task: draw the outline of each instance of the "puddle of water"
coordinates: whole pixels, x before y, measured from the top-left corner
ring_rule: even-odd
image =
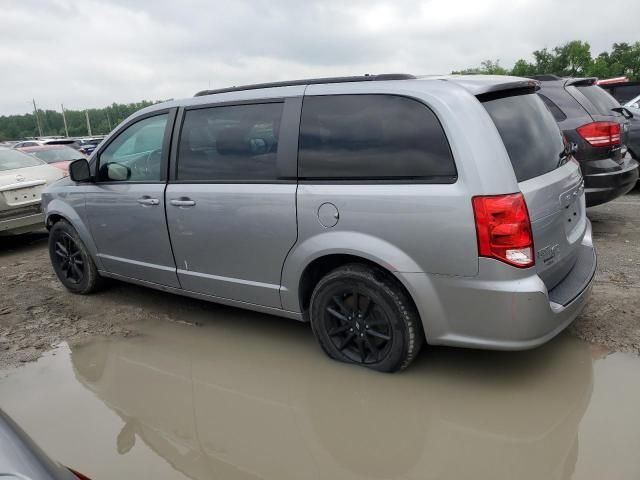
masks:
[[[220,319],[196,327],[158,321],[148,324],[139,338],[95,340],[76,346],[63,345],[34,363],[0,375],[0,405],[53,457],[99,480],[118,478],[155,479],[402,479],[536,479],[640,479],[640,360],[637,356],[605,353],[566,334],[535,351],[514,353],[486,352],[455,349],[433,349],[423,354],[407,372],[391,376],[333,362],[322,355],[306,325],[249,313],[247,321]]]

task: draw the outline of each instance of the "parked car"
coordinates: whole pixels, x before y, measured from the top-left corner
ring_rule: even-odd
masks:
[[[633,117],[629,119],[629,132],[628,143],[629,151],[636,160],[640,159],[640,95],[627,102],[624,106],[633,114]]]
[[[84,154],[75,149],[65,145],[42,145],[44,146],[26,147],[18,149],[21,151],[32,155],[61,170],[68,175],[68,167],[71,161],[86,158]]]
[[[633,188],[638,178],[638,164],[628,152],[629,131],[630,125],[620,104],[610,95],[595,84],[596,78],[562,78],[551,76],[545,76],[541,83],[539,94],[554,116],[568,141],[578,146],[574,156],[580,163],[585,180],[586,196],[586,203],[588,207],[608,202],[626,193]]]
[[[506,76],[457,76],[418,78],[408,75],[383,75],[286,82],[201,92],[194,98],[154,105],[130,117],[105,140],[91,158],[70,164],[70,178],[51,186],[44,194],[51,261],[62,284],[73,293],[85,294],[96,290],[105,276],[180,294],[310,322],[313,330],[325,352],[332,358],[384,371],[406,368],[424,343],[510,350],[532,348],[549,340],[572,322],[587,300],[596,265],[579,164],[570,157],[557,123],[536,92],[538,81]]]
[[[77,145],[77,149],[85,155],[89,156],[102,141],[104,137],[97,137],[95,138],[88,138],[76,139]]]
[[[17,142],[13,144],[12,148],[19,149],[29,147],[41,146],[46,145],[70,145],[70,146],[75,144],[75,140],[70,138],[45,138],[43,139],[33,139],[21,141]]]
[[[47,165],[44,161],[19,151],[0,147],[0,235],[27,233],[44,228],[44,217],[41,207],[41,193],[47,185],[63,177],[64,173],[60,169]]]
[[[91,480],[87,477],[67,468],[50,459],[33,441],[5,412],[0,409],[0,477],[4,480]]]

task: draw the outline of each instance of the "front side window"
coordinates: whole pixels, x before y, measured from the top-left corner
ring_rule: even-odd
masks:
[[[308,179],[344,180],[355,179],[418,179],[442,183],[453,183],[456,178],[456,169],[445,133],[434,113],[425,105],[415,100],[400,96],[399,95],[337,95],[305,97],[301,119],[299,149],[299,176]]]
[[[100,181],[117,181],[156,182],[161,180],[162,174],[163,141],[168,117],[168,113],[156,116],[149,117],[139,121],[126,128],[115,140],[110,143],[100,155],[98,177]]]
[[[177,169],[177,181],[267,181],[277,179],[277,157],[279,130],[283,107],[283,103],[266,103],[260,104],[225,106],[189,110],[185,114],[178,150]]]

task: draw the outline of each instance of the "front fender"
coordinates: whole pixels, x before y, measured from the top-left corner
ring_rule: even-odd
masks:
[[[57,216],[62,217],[72,225],[78,233],[82,241],[87,248],[99,271],[104,269],[97,255],[97,249],[88,227],[86,223],[78,212],[80,211],[84,212],[85,207],[84,202],[84,197],[75,199],[71,203],[58,197],[47,199],[43,198],[45,201],[45,225],[50,226],[51,218]]]

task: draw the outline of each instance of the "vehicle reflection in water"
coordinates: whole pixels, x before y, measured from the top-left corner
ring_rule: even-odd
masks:
[[[324,359],[304,326],[266,321],[205,326],[200,328],[156,323],[148,333],[130,340],[95,341],[72,348],[71,357],[77,379],[123,419],[124,425],[113,445],[124,456],[141,440],[176,469],[192,479],[337,479],[392,478],[415,479],[449,478],[532,479],[569,479],[574,471],[578,453],[577,432],[592,393],[592,362],[589,346],[566,335],[535,351],[515,353],[486,352],[455,349],[434,349],[423,354],[406,373],[391,375],[381,374]]]

